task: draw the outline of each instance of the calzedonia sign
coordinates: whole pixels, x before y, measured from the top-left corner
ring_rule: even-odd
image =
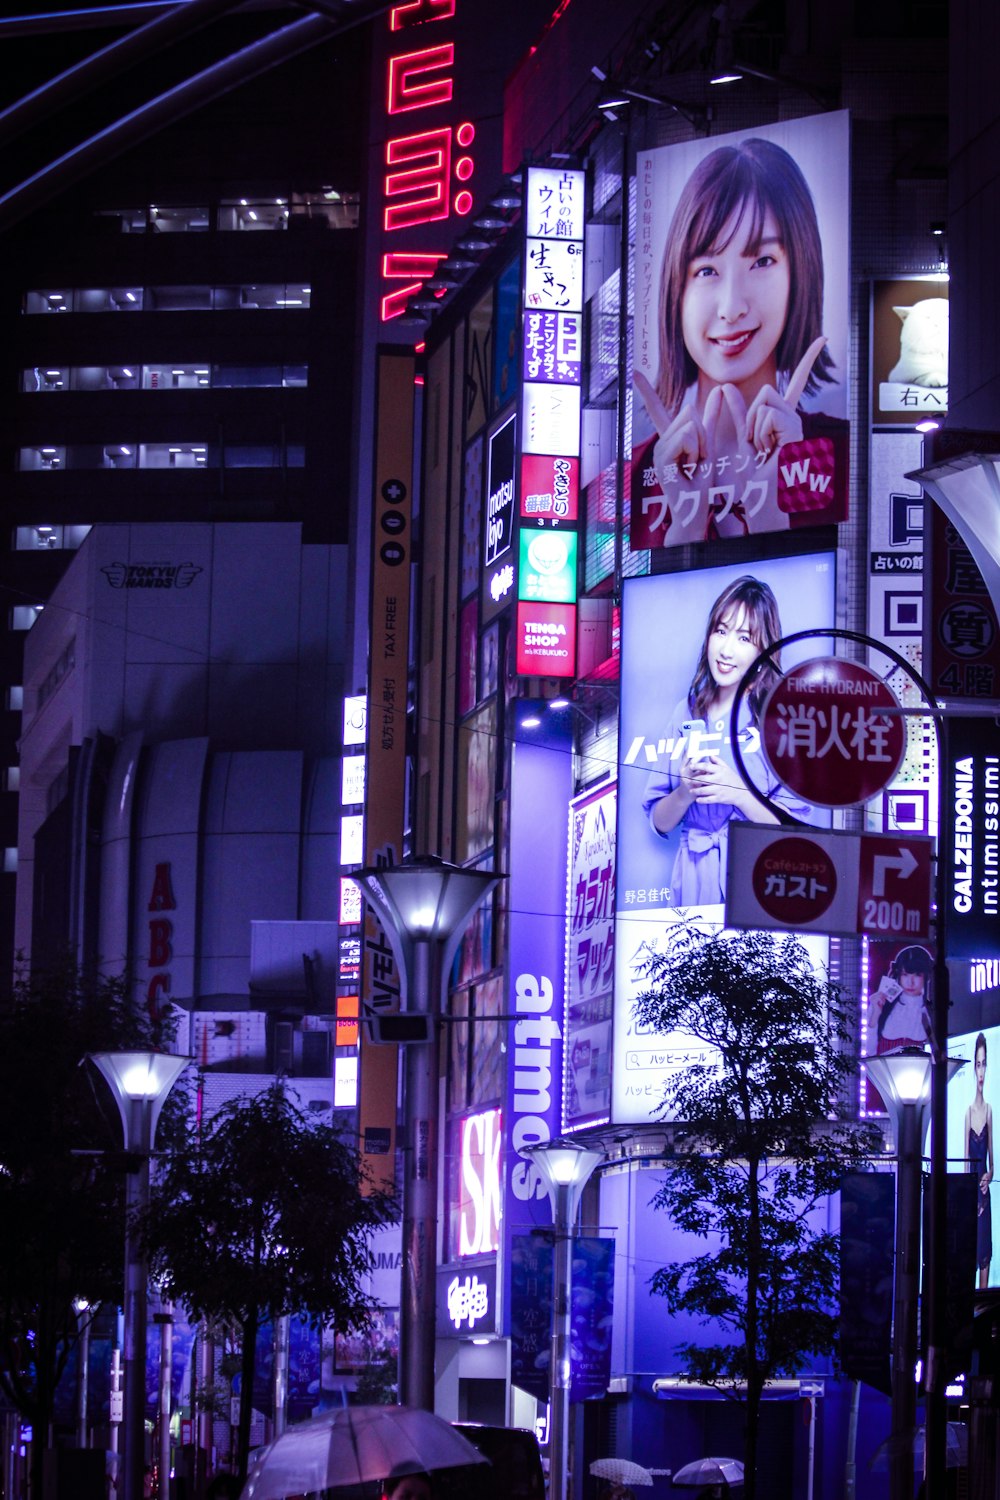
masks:
[[[947,950],[949,957],[983,959],[1000,956],[1000,731],[993,719],[955,719],[950,720],[947,732],[948,749],[942,794],[943,816],[942,840],[945,860]]]

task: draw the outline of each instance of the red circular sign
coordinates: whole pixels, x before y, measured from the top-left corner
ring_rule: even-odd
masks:
[[[893,780],[903,759],[907,733],[897,698],[878,674],[860,663],[837,658],[815,658],[789,670],[767,697],[761,717],[761,745],[770,769],[782,783],[806,801],[824,807],[846,807],[866,803]]]
[[[812,921],[822,916],[834,901],[837,890],[836,870],[832,859],[820,845],[804,837],[788,836],[769,843],[755,861],[752,873],[752,886],[757,902],[771,918],[791,926]]]

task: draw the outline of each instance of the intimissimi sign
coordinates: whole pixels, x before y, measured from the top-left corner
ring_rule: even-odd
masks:
[[[948,752],[942,801],[944,808],[942,845],[945,859],[947,952],[949,956],[983,960],[1000,957],[1000,732],[992,719],[954,719],[948,724]]]

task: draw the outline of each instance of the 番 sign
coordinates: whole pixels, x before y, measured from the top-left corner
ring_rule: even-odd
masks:
[[[931,840],[921,837],[847,833],[734,823],[730,830],[731,843],[726,900],[726,921],[731,927],[755,929],[799,929],[841,935],[866,935],[879,938],[928,936],[931,899]]]

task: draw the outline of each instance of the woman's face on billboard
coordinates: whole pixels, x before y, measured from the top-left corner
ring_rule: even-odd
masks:
[[[725,224],[719,239],[724,248],[698,256],[689,261],[681,309],[682,333],[687,350],[699,370],[699,388],[704,395],[711,386],[730,383],[740,387],[753,380],[756,388],[768,381],[773,382],[776,375],[775,351],[785,326],[789,300],[790,274],[788,259],[773,214],[766,212],[760,244],[752,251],[746,242],[743,221],[750,219],[745,207]]]

